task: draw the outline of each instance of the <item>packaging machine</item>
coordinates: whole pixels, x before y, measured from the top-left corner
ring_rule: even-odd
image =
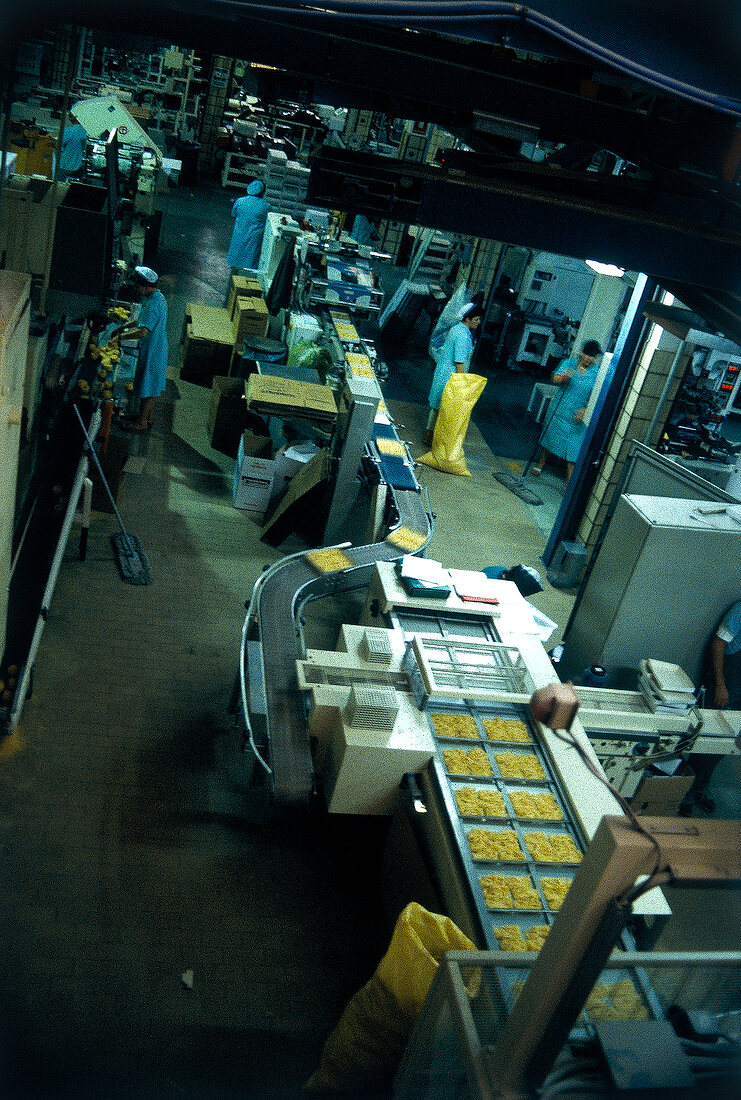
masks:
[[[307,693],[308,727],[330,811],[345,813],[391,813],[398,804],[398,789],[405,772],[415,771],[425,809],[423,838],[446,910],[475,942],[497,950],[502,929],[516,918],[522,934],[545,935],[586,845],[605,813],[616,812],[617,801],[571,749],[528,715],[527,703],[534,689],[557,679],[529,607],[512,582],[495,581],[498,603],[470,603],[455,591],[456,570],[450,570],[454,588],[446,599],[407,594],[394,563],[378,562],[372,571],[360,624],[342,626],[336,652],[309,651],[297,664],[298,689]],[[645,903],[655,916],[669,914],[664,899],[655,890]],[[356,694],[360,687],[376,701],[358,720]],[[510,890],[506,906],[495,912],[489,904],[494,892]],[[599,771],[596,755],[580,725],[577,737]],[[498,844],[504,845],[501,859],[496,854]]]

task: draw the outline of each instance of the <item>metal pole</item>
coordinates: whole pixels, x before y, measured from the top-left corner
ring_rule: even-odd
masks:
[[[79,499],[88,471],[88,463],[87,454],[83,453],[80,459],[70,495],[65,516],[44,592],[40,610],[28,654],[25,661],[9,717],[7,733],[12,734],[16,729],[29,687],[33,666],[47,619],[52,597]]]
[[[672,363],[662,391],[657,403],[653,417],[644,437],[644,445],[651,447],[650,441],[664,407],[669,390],[678,369],[680,360],[686,348],[686,341],[682,340],[676,353]]]

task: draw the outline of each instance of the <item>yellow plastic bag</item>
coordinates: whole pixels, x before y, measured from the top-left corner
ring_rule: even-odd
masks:
[[[475,374],[455,372],[451,375],[444,388],[434,431],[432,449],[416,461],[445,472],[471,477],[465,461],[463,445],[472,411],[486,384],[486,378]]]
[[[389,947],[372,978],[349,1002],[340,1020],[325,1044],[319,1068],[305,1085],[306,1090],[348,1092],[373,1086],[389,1077],[397,1067],[443,954],[449,950],[475,950],[475,946],[450,918],[429,912],[415,901],[406,906],[397,920]]]

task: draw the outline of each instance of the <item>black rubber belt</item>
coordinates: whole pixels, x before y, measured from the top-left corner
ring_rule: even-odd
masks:
[[[385,541],[360,547],[352,547],[350,552],[358,565],[341,573],[319,574],[302,558],[288,558],[284,568],[279,568],[264,582],[258,601],[257,616],[265,676],[270,763],[273,773],[273,797],[277,806],[294,807],[305,805],[310,798],[314,773],[302,696],[297,684],[296,661],[304,656],[299,619],[303,605],[310,599],[367,586],[376,561],[397,561],[405,552]],[[431,536],[430,520],[418,491],[395,490],[394,494],[401,524],[425,536],[427,542]]]

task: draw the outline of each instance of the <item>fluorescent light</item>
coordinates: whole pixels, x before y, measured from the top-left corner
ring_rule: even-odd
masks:
[[[608,276],[621,277],[624,275],[624,269],[616,265],[592,260],[585,260],[586,264],[597,273]]]

